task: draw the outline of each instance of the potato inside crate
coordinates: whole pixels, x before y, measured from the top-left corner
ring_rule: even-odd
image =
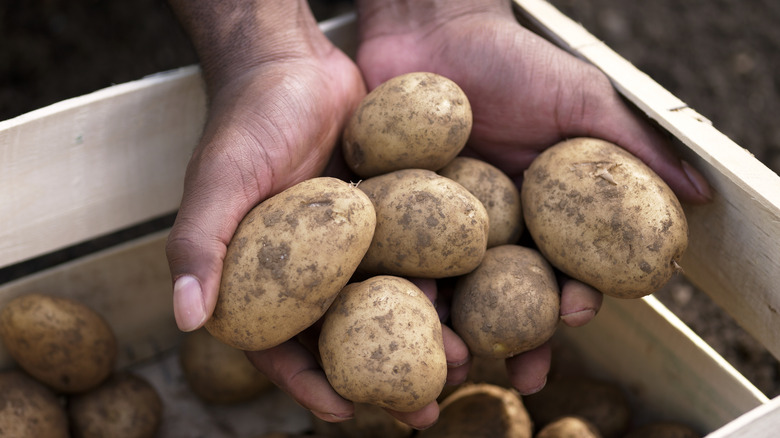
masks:
[[[4,199],[2,267],[153,218],[176,211],[188,154],[196,142],[205,116],[205,103],[199,69],[194,66],[121,85],[48,107],[0,124],[0,147],[20,153],[34,141],[44,157],[48,149],[67,150],[72,162],[47,162],[46,171],[68,181],[78,181],[79,172],[95,164],[84,157],[98,155],[116,167],[103,176],[115,191],[72,184],[50,187],[34,184],[36,202],[19,209],[21,196]],[[711,150],[697,146],[711,140],[724,141],[714,133],[685,125],[697,120],[680,110],[671,115],[654,113],[655,98],[642,93],[658,94],[656,86],[645,87],[647,79],[640,76],[642,92],[635,92],[633,68],[542,0],[515,1],[519,15],[558,44],[601,65],[622,93],[686,145],[680,151],[712,180],[719,196],[711,206],[686,210],[692,224],[691,276],[723,306],[735,309],[737,319],[751,330],[777,356],[779,342],[771,335],[777,324],[771,309],[780,308],[768,285],[777,270],[778,242],[765,236],[780,236],[777,195],[768,194],[767,183],[777,187],[777,175],[769,175],[738,151]],[[309,427],[309,414],[277,389],[252,402],[233,407],[207,406],[195,398],[185,385],[175,352],[182,337],[173,320],[170,277],[164,251],[167,229],[142,237],[0,285],[0,307],[19,294],[35,291],[71,297],[90,305],[109,320],[120,341],[119,367],[135,370],[148,378],[163,395],[166,412],[161,436],[180,436],[190,430],[206,436],[241,436],[274,430],[299,431]],[[654,419],[680,420],[711,436],[742,436],[749,429],[752,436],[771,436],[772,416],[778,405],[766,397],[652,296],[638,300],[606,299],[602,311],[588,326],[575,329],[562,328],[556,338],[593,375],[620,383],[639,411],[639,421]],[[349,54],[354,53],[356,27],[353,13],[320,24],[329,37]],[[5,160],[0,177],[0,187],[20,187],[16,178],[25,178],[24,166],[13,167]],[[753,264],[742,274],[729,265],[734,256]],[[45,213],[63,197],[71,201],[71,208],[60,208],[55,215]],[[167,156],[166,167],[138,172],[145,164],[158,163]],[[14,366],[5,351],[0,349],[0,369]],[[143,107],[148,115],[126,122],[127,114],[135,114]],[[738,297],[736,285],[744,285],[749,293]],[[713,230],[730,229],[725,235],[712,236]],[[709,255],[709,264],[695,260]],[[90,116],[98,120],[93,124],[83,121]],[[85,193],[61,192],[79,189]]]

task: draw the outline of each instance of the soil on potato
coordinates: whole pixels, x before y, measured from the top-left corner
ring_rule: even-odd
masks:
[[[780,126],[773,117],[780,112],[780,63],[780,28],[776,24],[780,18],[780,2],[773,0],[658,0],[651,2],[626,2],[618,0],[551,0],[554,4],[693,108],[713,122],[715,126],[775,171],[780,170]],[[49,0],[7,0],[0,12],[0,120],[4,120],[61,100],[158,72],[196,63],[192,47],[163,0],[54,2]],[[780,394],[780,368],[776,360],[701,293],[678,277],[656,296],[769,397]],[[311,5],[319,20],[351,9],[347,0],[311,0]]]

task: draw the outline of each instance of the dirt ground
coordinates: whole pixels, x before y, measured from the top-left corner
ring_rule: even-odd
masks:
[[[780,28],[776,24],[780,18],[780,2],[772,0],[658,0],[651,2],[628,2],[617,0],[553,0],[552,2],[692,107],[711,120],[716,127],[747,149],[776,172],[780,169],[780,125],[776,121],[780,103]],[[163,0],[57,2],[52,0],[6,0],[0,15],[0,121],[58,101],[161,71],[195,63],[196,59],[192,49]],[[680,280],[657,296],[740,371],[770,397],[780,394],[780,368],[776,360],[710,302],[705,295]],[[343,2],[311,1],[317,17],[324,18],[345,7]]]

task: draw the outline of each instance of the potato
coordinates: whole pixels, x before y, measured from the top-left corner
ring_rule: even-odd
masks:
[[[22,438],[29,437],[66,438],[70,437],[67,415],[60,401],[50,389],[21,371],[12,370],[0,372],[0,436]]]
[[[190,388],[201,399],[209,403],[220,404],[228,404],[241,402],[249,400],[274,387],[273,383],[262,373],[255,368],[242,350],[238,350],[223,343],[212,336],[204,329],[186,334],[179,350],[179,358],[183,374]]]
[[[539,392],[524,397],[525,405],[535,424],[541,428],[561,417],[570,416],[575,416],[583,418],[593,424],[605,438],[611,438],[622,437],[627,430],[630,424],[632,412],[627,398],[620,387],[610,382],[586,377],[568,377],[549,380],[544,388]]]
[[[572,416],[564,416],[548,424],[536,433],[535,438],[601,438],[601,435],[593,424],[584,418]]]
[[[111,327],[99,314],[89,307],[72,299],[35,293],[30,293],[13,298],[0,313],[0,336],[11,357],[30,375],[58,392],[71,393],[86,391],[100,384],[113,370],[117,356],[117,341]]]
[[[431,427],[418,433],[418,438],[465,438],[480,437],[503,438],[530,438],[532,434],[532,422],[518,394],[515,390],[488,384],[465,384],[450,395],[440,405],[441,410],[438,422]]]
[[[498,168],[488,163],[478,159],[467,157],[457,157],[437,172],[441,175],[451,179],[464,186],[467,190],[478,198],[486,209],[490,225],[487,244],[488,248],[504,244],[515,244],[522,233],[524,227],[520,194],[519,190],[512,180]]]
[[[537,347],[550,339],[556,330],[559,318],[560,304],[559,291],[553,270],[544,258],[535,250],[517,245],[502,245],[487,250],[483,260],[477,269],[457,280],[451,304],[451,315],[453,328],[468,346],[473,355],[497,358],[507,358]]]
[[[315,434],[328,437],[349,438],[406,438],[412,436],[413,430],[410,426],[398,420],[381,407],[364,403],[355,403],[354,418],[340,422],[327,422],[312,415],[313,429]]]
[[[463,149],[470,134],[472,123],[471,107],[465,94],[453,81],[440,75],[424,72],[414,72],[392,78],[377,87],[363,99],[345,127],[343,135],[343,155],[348,166],[358,175],[365,178],[406,168],[421,168],[435,171],[443,167]]]
[[[373,203],[377,214],[377,222],[373,240],[358,269],[367,273],[430,278],[450,277],[465,274],[476,268],[483,258],[487,245],[489,222],[487,212],[481,202],[461,185],[432,171],[423,169],[405,169],[363,180],[358,187],[366,193]]]
[[[687,425],[672,421],[661,421],[646,424],[630,431],[623,438],[699,438],[703,436]]]
[[[213,315],[206,323],[207,330],[220,341],[240,350],[264,350],[284,342],[310,326],[322,316],[338,293],[351,277],[370,245],[376,223],[376,215],[370,199],[353,185],[334,178],[320,177],[304,181],[266,200],[251,210],[240,223],[228,247],[224,263],[218,300]]]
[[[680,269],[678,264],[687,246],[688,226],[682,207],[671,189],[647,166],[628,152],[609,142],[588,138],[576,138],[556,144],[537,157],[526,171],[521,189],[523,213],[528,231],[544,256],[556,267],[571,277],[590,285],[608,295],[621,298],[637,298],[656,292]]]
[[[447,365],[443,344],[441,324],[434,306],[419,288],[406,279],[390,276],[375,276],[361,282],[348,284],[340,293],[323,319],[319,342],[322,367],[332,387],[345,398],[357,403],[366,403],[403,412],[415,411],[436,400],[446,381]]]
[[[162,420],[163,407],[162,401],[153,386],[141,376],[128,372],[118,372],[98,387],[85,393],[71,396],[68,407],[68,413],[71,419],[74,438],[96,438],[101,437],[124,438],[150,438],[156,435]]]

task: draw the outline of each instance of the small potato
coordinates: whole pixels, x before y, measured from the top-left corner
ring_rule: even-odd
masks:
[[[598,139],[576,138],[553,145],[535,159],[525,173],[521,191],[524,217],[528,231],[544,256],[556,267],[571,277],[590,285],[608,295],[620,298],[637,298],[653,293],[662,287],[679,268],[678,263],[687,247],[688,237],[687,221],[679,201],[665,182],[640,160],[616,145]]]
[[[443,167],[463,149],[470,134],[472,123],[471,107],[465,94],[453,81],[440,75],[424,72],[414,72],[392,78],[377,87],[364,98],[346,125],[343,135],[343,154],[348,165],[356,174],[365,178],[406,168],[421,168],[435,171]]]
[[[11,357],[28,373],[57,392],[74,393],[85,391],[95,387],[108,377],[115,365],[118,349],[114,332],[102,316],[86,305],[71,299],[35,293],[30,293],[14,298],[0,311],[0,336]]]
[[[572,416],[566,416],[558,419],[548,424],[536,433],[535,438],[602,438],[596,427],[584,418]]]
[[[151,438],[156,435],[162,420],[163,405],[158,393],[143,377],[127,372],[118,372],[98,387],[88,392],[72,396],[69,402],[68,412],[71,419],[74,438],[97,438],[101,437],[124,438]]]
[[[524,228],[520,195],[520,191],[511,179],[498,168],[484,161],[468,157],[457,157],[438,172],[438,173],[459,183],[479,199],[487,210],[490,225],[487,244],[488,248],[504,244],[513,244],[517,242]]]
[[[445,399],[440,406],[441,411],[438,422],[431,427],[419,432],[417,436],[421,438],[467,438],[480,437],[503,438],[530,438],[532,434],[532,422],[518,394],[515,390],[488,384],[464,384]]]
[[[415,411],[436,400],[444,386],[447,374],[447,365],[443,344],[441,324],[434,306],[419,288],[406,279],[390,276],[376,276],[362,282],[347,284],[324,317],[319,340],[319,349],[323,369],[332,387],[345,398],[357,403],[366,403],[403,412]]]
[[[51,389],[20,371],[13,370],[0,372],[0,436],[5,437],[24,438],[28,437],[69,438],[69,427],[66,412],[62,404]]]
[[[489,222],[487,212],[481,202],[461,185],[430,170],[418,169],[405,169],[363,180],[358,187],[366,193],[373,203],[377,214],[377,222],[373,240],[360,265],[359,269],[370,274],[383,274],[429,278],[451,277],[467,273],[476,268],[483,258],[487,245]]]
[[[249,400],[274,387],[272,382],[262,373],[255,368],[245,355],[244,351],[236,349],[225,344],[213,337],[204,329],[186,334],[179,350],[179,357],[183,374],[193,392],[201,399],[209,403],[220,404],[230,404]]]
[[[304,181],[264,201],[249,212],[239,225],[228,247],[224,263],[218,300],[212,317],[206,324],[207,330],[219,340],[237,349],[254,351],[268,349],[293,337],[311,325],[323,315],[343,286],[348,282],[370,245],[376,223],[376,214],[370,199],[353,185],[334,178],[320,177]]]
[[[536,425],[541,428],[561,417],[570,416],[581,417],[593,424],[604,438],[613,438],[622,437],[627,430],[630,424],[632,412],[627,398],[620,387],[610,382],[584,377],[568,377],[548,381],[544,388],[539,392],[524,397],[525,405]]]
[[[555,332],[559,318],[560,304],[559,291],[553,270],[543,257],[535,250],[516,245],[502,245],[487,250],[481,264],[472,272],[459,278],[455,286],[451,307],[451,315],[453,327],[475,356],[484,356],[501,359],[510,357],[537,347],[550,339]]]

